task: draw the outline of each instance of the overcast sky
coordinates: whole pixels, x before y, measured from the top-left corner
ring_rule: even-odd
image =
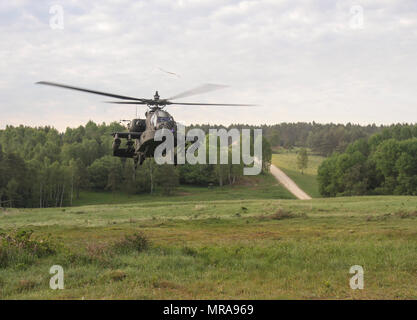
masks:
[[[181,100],[187,102],[256,103],[259,107],[214,107],[170,106],[168,110],[176,120],[185,124],[196,123],[227,124],[236,123],[263,124],[304,121],[347,123],[370,123],[417,122],[417,0],[360,0],[356,1],[314,0],[299,1],[289,0],[236,1],[203,0],[107,1],[0,1],[0,129],[8,125],[53,125],[59,130],[84,124],[89,120],[110,122],[134,117],[136,107],[104,104],[108,98],[34,84],[39,80],[53,81],[126,95],[150,98],[158,88],[162,99],[204,83],[228,84],[229,88]],[[141,115],[146,110],[143,106],[138,108]],[[63,14],[63,25],[60,18],[60,7]]]

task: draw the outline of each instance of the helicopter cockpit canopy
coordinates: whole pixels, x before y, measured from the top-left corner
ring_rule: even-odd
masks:
[[[150,120],[152,124],[155,128],[162,127],[166,124],[170,123],[170,122],[174,121],[173,117],[167,112],[162,110],[156,110],[152,115]]]
[[[157,121],[158,123],[163,122],[169,121],[173,120],[172,116],[167,112],[162,110],[159,110],[158,113],[157,117]]]

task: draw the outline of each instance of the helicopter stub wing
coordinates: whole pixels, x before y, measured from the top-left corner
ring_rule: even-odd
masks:
[[[139,139],[142,133],[140,132],[115,132],[111,134],[114,137],[129,139]]]

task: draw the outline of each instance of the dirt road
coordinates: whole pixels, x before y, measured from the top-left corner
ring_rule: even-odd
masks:
[[[270,170],[270,171],[279,182],[295,196],[299,199],[302,200],[308,200],[313,199],[301,189],[298,186],[295,182],[291,179],[280,169],[273,165],[271,165]]]

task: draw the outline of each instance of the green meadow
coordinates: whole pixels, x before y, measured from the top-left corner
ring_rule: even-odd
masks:
[[[0,299],[417,299],[417,198],[401,196],[360,197],[321,199],[302,201],[291,199],[281,187],[267,177],[263,177],[255,184],[233,188],[183,188],[170,198],[157,195],[125,198],[116,194],[82,194],[78,206],[63,208],[0,210],[0,229],[2,245],[0,249]],[[52,265],[61,265],[64,270],[64,290],[49,289],[49,270]],[[364,269],[364,290],[351,290],[349,268],[354,265],[361,265]],[[32,230],[33,234],[26,239],[22,230]]]
[[[296,151],[291,151],[280,149],[280,153],[274,153],[272,156],[272,164],[273,164],[282,170],[303,190],[312,197],[315,198],[320,197],[317,179],[317,172],[318,168],[321,163],[325,158],[321,156],[316,155],[308,154],[308,167],[304,170],[303,175],[297,167],[297,155]]]

